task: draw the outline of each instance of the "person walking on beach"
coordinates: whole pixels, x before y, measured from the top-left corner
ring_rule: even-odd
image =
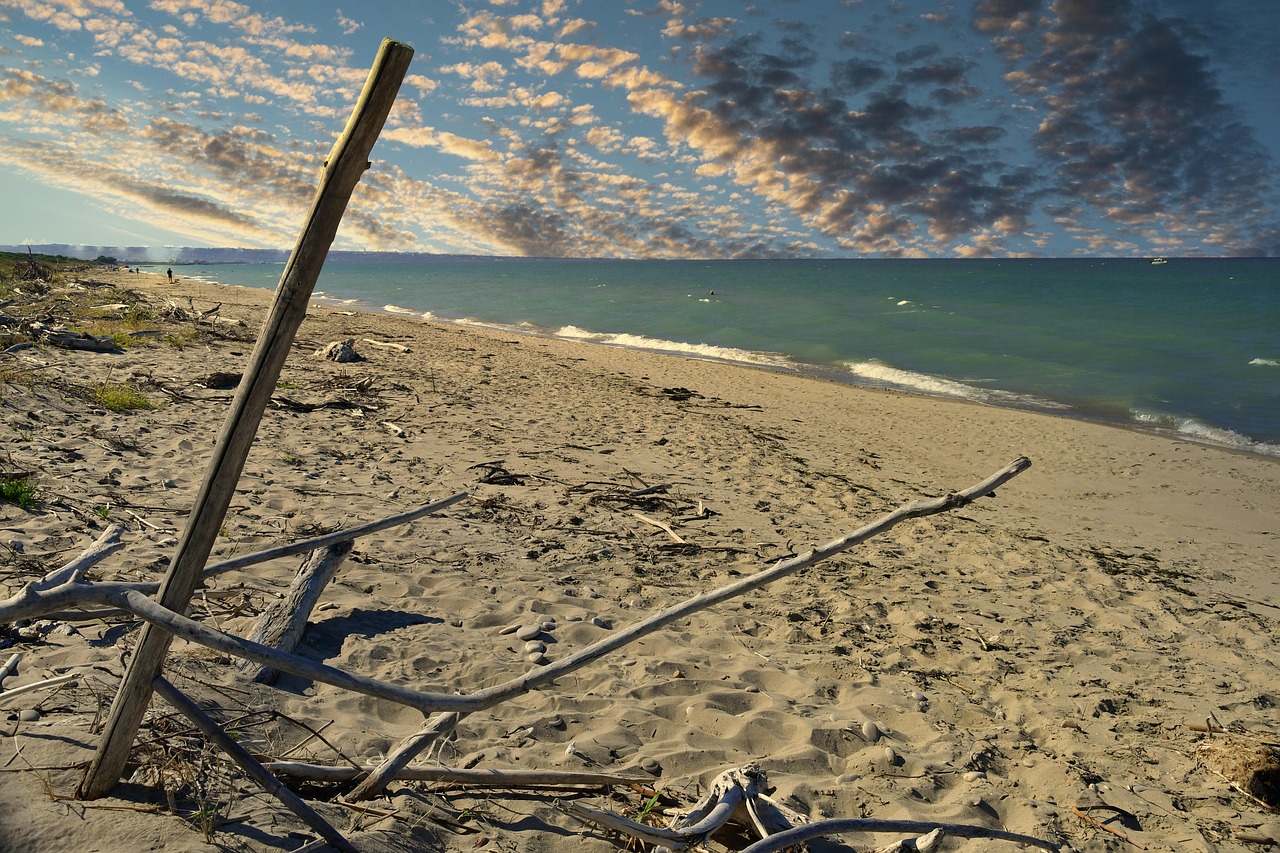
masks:
[[[167,269],[167,274],[170,285],[173,283],[173,277],[172,268]]]

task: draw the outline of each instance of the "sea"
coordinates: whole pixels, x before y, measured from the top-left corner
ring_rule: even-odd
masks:
[[[1258,454],[1280,457],[1280,259],[1148,259],[862,260],[582,260],[346,253],[325,263],[314,298],[354,308],[755,366],[868,385],[1111,423]],[[177,264],[174,275],[274,290],[283,263]],[[143,271],[164,273],[165,266],[143,265]]]

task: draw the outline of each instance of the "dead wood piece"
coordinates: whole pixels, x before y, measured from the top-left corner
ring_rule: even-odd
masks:
[[[363,338],[362,342],[379,348],[391,350],[406,354],[411,352],[411,348],[405,345],[397,343],[380,341],[368,338]]]
[[[832,819],[790,829],[770,836],[744,849],[741,853],[776,853],[814,838],[853,832],[874,833],[892,832],[899,833],[930,833],[939,829],[947,836],[963,838],[982,838],[1006,841],[1058,852],[1062,848],[1059,843],[1034,837],[981,826],[905,820],[855,819]]]
[[[349,539],[313,552],[303,564],[284,597],[273,601],[263,613],[249,637],[250,641],[258,643],[291,653],[301,640],[308,620],[324,589],[336,574],[343,561],[354,547],[354,541]],[[266,684],[274,684],[279,674],[276,670],[258,663],[242,661],[239,667],[242,676],[250,681]]]
[[[64,675],[20,686],[0,693],[0,703],[26,693],[74,682],[81,677],[81,673],[70,673]]]
[[[217,723],[186,696],[161,677],[157,677],[153,686],[157,693],[192,722],[205,736],[225,753],[266,791],[277,799],[336,849],[348,853],[358,853],[357,849],[319,814],[268,771],[242,746],[220,728]]]
[[[685,540],[675,533],[671,526],[638,512],[633,512],[632,515],[641,521],[665,531],[672,539],[676,544],[683,545],[687,544]]]
[[[272,403],[281,408],[304,413],[315,411],[319,409],[374,409],[337,395],[331,395],[314,402],[301,401],[284,395],[275,395],[272,399]]]
[[[339,363],[349,363],[364,360],[355,350],[355,342],[353,338],[349,338],[342,341],[335,341],[316,351],[315,356]]]
[[[460,769],[444,767],[404,767],[395,774],[395,780],[435,782],[490,789],[525,789],[644,786],[652,784],[652,777],[575,771],[531,770],[520,768],[486,769]],[[276,775],[318,782],[336,783],[347,782],[364,777],[376,769],[371,767],[358,768],[321,765],[299,762],[266,762],[265,767]]]
[[[3,665],[0,665],[0,687],[2,687],[4,680],[11,675],[15,674],[19,663],[21,659],[21,654],[15,652],[7,659]]]
[[[118,353],[122,351],[112,336],[96,336],[63,328],[53,328],[40,330],[40,336],[43,341],[53,346],[72,350],[105,353]]]
[[[582,819],[597,823],[652,845],[674,850],[684,850],[705,842],[737,814],[742,823],[754,829],[758,836],[764,838],[806,821],[803,817],[767,797],[763,792],[767,785],[764,773],[756,763],[723,772],[714,780],[706,797],[668,829],[641,824],[611,813],[603,812],[574,803],[563,804],[568,812]]]
[[[1019,457],[1003,469],[970,488],[938,498],[918,501],[901,507],[852,533],[828,543],[820,548],[779,562],[769,568],[725,586],[693,597],[653,615],[551,664],[544,665],[510,681],[471,694],[472,701],[496,704],[508,698],[554,680],[675,621],[719,602],[731,599],[833,556],[886,531],[904,520],[931,515],[967,505],[988,494],[1030,467],[1031,461],[1025,457]],[[449,715],[443,714],[428,723],[422,731],[402,741],[376,772],[356,789],[362,797],[378,796],[397,768],[405,766],[443,732]],[[451,708],[466,713],[492,705],[469,705]]]

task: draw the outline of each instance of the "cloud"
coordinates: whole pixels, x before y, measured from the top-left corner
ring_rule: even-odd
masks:
[[[346,17],[341,9],[335,9],[335,20],[344,35],[351,35],[363,28],[365,24]]]
[[[1235,108],[1226,103],[1216,75],[1205,56],[1193,50],[1198,35],[1186,20],[1160,19],[1137,11],[1127,2],[1099,4],[1090,0],[1056,0],[1049,13],[1032,20],[1035,3],[987,0],[979,4],[975,27],[986,32],[1012,20],[1020,46],[1004,51],[1012,66],[1006,77],[1022,95],[1039,100],[1042,117],[1034,137],[1035,148],[1057,177],[1052,191],[1146,242],[1162,232],[1179,232],[1196,223],[1206,243],[1244,253],[1273,252],[1280,241],[1274,221],[1275,211],[1267,202],[1274,164]],[[1216,222],[1205,222],[1205,210],[1213,210]]]

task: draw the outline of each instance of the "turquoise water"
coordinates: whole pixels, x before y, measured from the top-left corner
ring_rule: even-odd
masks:
[[[316,289],[323,299],[441,320],[497,326],[598,342],[794,369],[853,382],[1039,409],[1153,429],[1269,455],[1280,455],[1280,259],[1175,259],[1158,266],[1145,259],[676,261],[554,260],[371,255],[329,259]],[[274,289],[282,264],[178,265],[174,274]]]

